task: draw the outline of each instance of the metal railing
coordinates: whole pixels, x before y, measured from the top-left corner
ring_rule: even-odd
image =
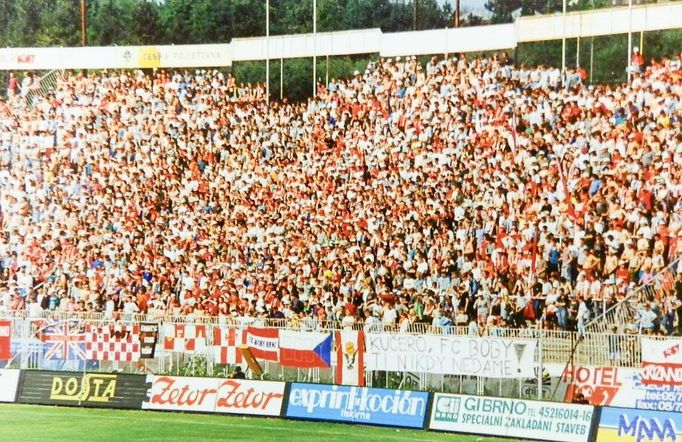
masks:
[[[624,299],[620,301],[605,312],[597,317],[586,325],[586,330],[595,333],[604,333],[610,331],[614,326],[621,331],[625,328],[638,329],[637,324],[638,310],[643,304],[661,301],[667,296],[675,292],[675,277],[682,258],[681,256],[659,272],[649,281],[634,290]]]
[[[64,71],[62,70],[52,70],[36,80],[35,82],[25,94],[22,92],[23,105],[27,108],[32,109],[35,105],[38,97],[43,97],[49,93],[56,90],[58,85],[59,80],[63,77]]]
[[[576,365],[613,365],[627,367],[635,367],[640,365],[640,355],[639,334],[616,334],[587,332],[583,337],[572,331],[552,330],[544,330],[535,328],[515,329],[500,329],[491,330],[482,335],[490,337],[542,340],[542,355],[539,351],[535,361],[545,364],[565,364],[569,361]],[[100,326],[114,323],[131,324],[146,322],[154,322],[164,324],[204,324],[218,327],[243,329],[249,326],[305,331],[332,331],[344,329],[344,325],[336,321],[293,321],[281,319],[234,317],[212,317],[190,318],[185,316],[147,315],[123,315],[112,317],[102,313],[87,313],[45,312],[37,317],[28,317],[25,311],[0,314],[0,318],[11,318],[18,327],[21,339],[33,338],[30,332],[30,323],[50,321],[79,321],[85,324],[92,324]],[[468,327],[459,326],[451,327],[436,327],[420,323],[401,328],[397,326],[377,326],[369,327],[361,322],[346,327],[379,333],[435,334],[469,336]]]
[[[12,323],[12,359],[7,363],[0,363],[0,367],[65,371],[116,372],[125,373],[147,373],[188,376],[227,376],[234,371],[234,366],[220,364],[213,349],[213,327],[245,328],[248,322],[227,321],[233,318],[205,318],[188,322],[186,317],[169,316],[162,319],[148,315],[138,315],[113,319],[101,314],[51,314],[36,318],[27,318],[25,314],[6,315],[2,313],[0,319],[10,319]],[[533,340],[537,342],[534,365],[537,376],[532,378],[498,378],[430,373],[366,371],[365,376],[368,385],[378,387],[443,391],[467,394],[562,401],[564,397],[560,377],[568,367],[641,367],[641,334],[586,333],[583,337],[572,331],[530,329],[501,329],[494,337]],[[60,322],[63,330],[69,325],[84,331],[90,325],[101,327],[115,323],[130,325],[142,320],[160,323],[155,357],[132,362],[77,360],[51,360],[47,357],[49,344],[41,339],[41,330]],[[336,359],[332,350],[330,368],[303,369],[284,366],[277,362],[261,361],[266,379],[274,380],[336,383]],[[193,354],[165,350],[166,329],[161,325],[184,324],[206,324],[206,348]],[[468,335],[465,327],[442,330],[414,327],[409,333],[442,333]],[[296,328],[296,325],[278,320],[258,320],[250,323],[262,327]],[[333,331],[339,327],[339,323],[329,321],[317,324],[317,330]],[[388,333],[398,332],[393,328],[383,328],[373,332]]]

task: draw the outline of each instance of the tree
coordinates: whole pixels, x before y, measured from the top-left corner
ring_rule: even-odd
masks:
[[[47,2],[43,0],[3,0],[3,3],[9,3],[2,9],[3,18],[7,19],[7,28],[3,27],[7,39],[6,46],[39,46],[38,37],[41,29],[43,16],[44,12],[47,8]],[[11,15],[5,16],[5,12]]]
[[[156,2],[148,0],[137,0],[132,8],[131,25],[132,34],[129,38],[133,44],[138,44],[145,45],[154,44],[162,41],[163,35],[160,26],[159,7]]]
[[[265,35],[265,22],[266,18],[265,11],[265,0],[231,0],[232,6],[232,37],[256,37]],[[275,17],[271,9],[270,15],[271,19]],[[271,4],[271,8],[276,6],[274,0]]]
[[[94,45],[105,46],[115,44],[129,44],[133,39],[127,28],[132,18],[132,11],[133,5],[131,1],[127,0],[90,0],[88,7],[88,45]]]
[[[473,13],[469,13],[461,19],[461,26],[465,27],[468,26],[478,26],[486,24],[486,20],[482,17],[478,15]]]
[[[318,14],[318,31],[323,32],[329,32],[350,29],[353,27],[348,22],[348,16],[346,10],[348,4],[348,0],[318,0],[317,8]]]
[[[512,21],[512,13],[520,9],[522,15],[532,15],[536,13],[547,14],[562,11],[563,4],[563,0],[488,0],[484,6],[492,13],[491,23],[507,23]]]
[[[190,43],[225,43],[229,41],[231,34],[230,29],[232,20],[231,17],[231,8],[227,1],[223,0],[194,0],[189,15],[189,20],[186,26],[190,29]]]
[[[81,42],[81,19],[80,2],[71,0],[55,0],[47,2],[36,2],[36,6],[40,8],[42,5],[42,10],[38,11],[40,19],[40,27],[37,33],[36,40],[36,44],[40,46],[79,46]]]
[[[192,6],[194,2],[193,0],[167,0],[160,5],[160,24],[165,34],[164,43],[171,43],[176,44],[189,43],[192,39],[189,26]]]

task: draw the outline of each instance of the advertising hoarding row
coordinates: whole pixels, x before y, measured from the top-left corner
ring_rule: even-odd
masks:
[[[434,430],[458,433],[571,442],[627,440],[638,441],[682,441],[682,413],[615,407],[603,407],[596,409],[590,405],[547,402],[440,393],[346,386],[214,378],[205,378],[107,373],[88,373],[0,369],[0,402],[14,402],[35,404],[235,414],[351,423]]]

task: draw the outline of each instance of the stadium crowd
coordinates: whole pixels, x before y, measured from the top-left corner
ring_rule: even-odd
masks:
[[[25,90],[36,80],[14,78],[10,97],[3,107],[0,153],[1,267],[0,310],[103,312],[109,317],[140,312],[177,315],[281,318],[292,321],[329,320],[406,330],[418,323],[441,329],[453,325],[468,326],[469,334],[496,333],[502,328],[537,326],[583,330],[587,322],[674,262],[680,254],[679,239],[682,217],[682,55],[651,62],[626,85],[584,85],[581,70],[515,66],[502,54],[489,58],[435,57],[423,65],[414,57],[378,60],[348,79],[333,79],[306,103],[266,103],[264,86],[237,85],[234,78],[215,70],[180,71],[71,73],[59,80],[56,89],[26,105]],[[647,298],[627,332],[682,333],[682,278],[678,264],[652,300]]]

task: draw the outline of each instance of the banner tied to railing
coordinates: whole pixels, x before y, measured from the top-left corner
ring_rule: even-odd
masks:
[[[534,360],[536,341],[527,339],[508,339],[489,337],[471,337],[463,336],[368,333],[366,337],[366,352],[365,357],[367,370],[407,372],[416,372],[501,378],[521,378],[534,376]]]

